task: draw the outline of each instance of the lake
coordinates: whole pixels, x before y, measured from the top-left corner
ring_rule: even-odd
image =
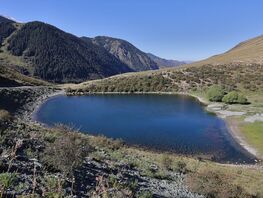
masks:
[[[178,95],[100,95],[78,96],[67,96],[61,95],[51,98],[44,103],[35,114],[35,119],[49,126],[52,126],[57,123],[61,123],[73,126],[80,129],[81,132],[96,135],[101,134],[113,138],[120,138],[130,145],[136,145],[160,151],[168,151],[186,155],[208,156],[213,158],[214,161],[235,163],[236,162],[240,163],[244,162],[248,163],[253,162],[253,158],[243,149],[237,144],[229,134],[225,122],[217,116],[206,111],[204,107],[195,99],[191,97]]]

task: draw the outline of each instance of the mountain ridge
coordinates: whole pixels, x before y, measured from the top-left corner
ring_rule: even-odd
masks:
[[[15,21],[2,15],[0,15],[0,23],[4,22],[4,23],[8,22],[15,23]]]
[[[63,83],[68,82],[79,82],[107,77],[118,74],[129,72],[151,70],[159,69],[157,63],[150,58],[146,53],[140,50],[132,44],[122,39],[103,36],[98,36],[94,38],[82,37],[75,36],[47,23],[36,21],[25,23],[17,23],[0,15],[0,42],[1,46],[0,57],[0,64],[5,67],[12,69],[32,77],[37,77],[47,81]]]
[[[180,66],[186,64],[186,62],[182,61],[167,59],[161,58],[151,53],[147,53],[148,56],[155,62],[156,62],[159,68],[175,67]]]
[[[57,82],[80,82],[84,80],[99,78],[131,71],[130,69],[105,51],[94,45],[89,46],[79,38],[71,34],[65,32],[51,25],[41,22],[36,21],[24,24],[18,32],[8,40],[8,46],[7,48],[8,52],[15,56],[24,58],[28,62],[30,62],[34,69],[32,75],[37,76],[45,80]]]
[[[130,43],[129,42],[122,39],[115,38],[107,36],[98,36],[94,38],[92,38],[92,42],[95,44],[104,48],[110,53],[127,65],[132,69],[135,71],[153,70],[158,69],[158,65],[148,57],[146,53],[140,50]],[[84,40],[85,38],[82,37]]]

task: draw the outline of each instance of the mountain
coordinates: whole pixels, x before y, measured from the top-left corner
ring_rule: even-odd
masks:
[[[114,75],[128,72],[158,69],[157,64],[148,57],[147,54],[141,51],[127,41],[108,37],[98,37],[92,38],[84,37],[80,38],[65,32],[51,25],[41,22],[36,21],[23,24],[15,22],[4,17],[0,17],[0,65],[18,71],[23,74],[40,78],[47,81],[54,82],[81,82],[87,80],[102,78]]]
[[[224,53],[219,55],[213,56],[205,60],[190,64],[192,65],[196,65],[211,64],[215,65],[224,64],[235,63],[240,64],[238,63],[249,64],[254,64],[252,63],[259,64],[263,64],[263,35],[248,40],[240,43],[228,51]]]
[[[51,25],[40,22],[30,22],[25,24],[19,29],[16,32],[8,41],[7,53],[11,54],[12,56],[19,57],[21,61],[31,67],[26,68],[31,75],[36,76],[48,81],[59,82],[80,82],[86,80],[100,78],[122,73],[133,71],[128,66],[124,64],[104,49],[92,43],[88,44],[81,39],[75,36],[65,32]]]
[[[152,70],[158,69],[158,65],[154,61],[149,58],[147,54],[143,52],[130,43],[124,40],[110,37],[103,36],[99,36],[92,39],[93,43],[106,49],[106,50],[128,66],[135,71],[139,71]],[[82,37],[83,40],[88,40],[90,39],[86,37]]]
[[[148,57],[152,59],[155,63],[156,62],[159,68],[174,67],[175,67],[186,64],[185,62],[181,61],[174,60],[170,60],[164,59],[150,53],[147,53]]]
[[[5,38],[6,38],[16,29],[13,24],[15,22],[11,20],[4,17],[0,16],[0,47],[2,42]]]
[[[7,22],[10,23],[11,22],[12,23],[16,22],[6,17],[0,15],[0,23],[4,23],[2,22],[7,23]]]

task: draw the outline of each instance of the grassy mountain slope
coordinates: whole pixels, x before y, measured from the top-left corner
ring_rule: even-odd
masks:
[[[246,41],[242,42],[233,48],[228,51],[224,53],[219,55],[213,56],[205,60],[191,64],[191,65],[195,66],[196,65],[211,64],[215,65],[220,64],[237,63],[244,64],[250,64],[254,63],[259,64],[263,64],[263,36],[258,36],[258,37],[250,39]]]
[[[87,43],[75,36],[64,32],[53,26],[39,22],[31,22],[22,26],[20,30],[8,40],[8,51],[15,56],[22,57],[26,62],[30,62],[34,68],[33,75],[49,81],[62,82],[74,81],[77,82],[85,80],[104,77],[125,72],[131,71],[128,67],[119,61],[113,56],[102,49],[93,44],[87,45]]]
[[[130,43],[124,40],[108,37],[103,36],[99,36],[92,39],[93,43],[104,48],[110,53],[112,54],[135,71],[142,71],[147,70],[158,69],[158,67],[156,63],[147,56],[147,54],[143,52],[134,46]],[[83,39],[86,40],[85,36]]]
[[[156,62],[159,68],[174,67],[186,64],[185,62],[181,61],[173,60],[169,60],[161,58],[150,53],[147,53],[148,57],[149,57],[155,62]]]

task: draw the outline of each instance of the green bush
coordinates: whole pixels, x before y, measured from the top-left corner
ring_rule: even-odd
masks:
[[[237,103],[242,104],[246,104],[247,102],[247,98],[243,95],[242,94],[235,92],[237,91],[234,91],[230,92],[226,95],[223,97],[222,101],[229,104],[233,104]]]
[[[215,102],[221,102],[223,97],[224,97],[224,93],[225,95],[224,91],[221,86],[215,85],[214,85],[210,87],[209,88],[207,92],[207,95],[209,100]]]
[[[222,101],[226,103],[231,104],[237,103],[238,97],[238,93],[235,91],[231,91],[233,92],[230,92],[223,97]]]
[[[247,104],[248,102],[247,98],[243,95],[241,94],[238,95],[237,103],[242,104]]]

